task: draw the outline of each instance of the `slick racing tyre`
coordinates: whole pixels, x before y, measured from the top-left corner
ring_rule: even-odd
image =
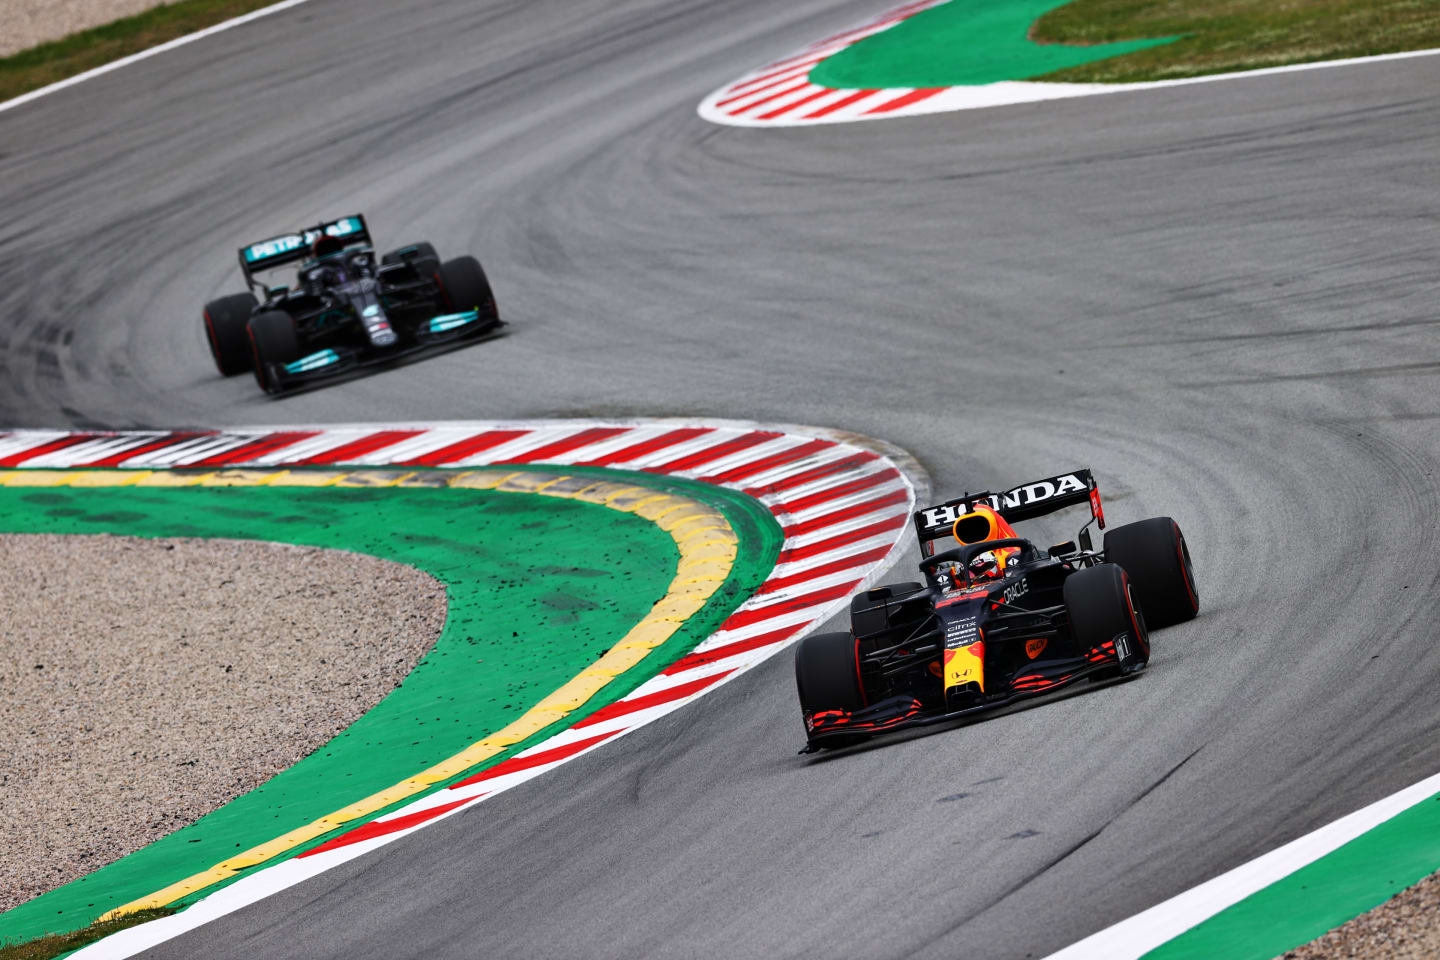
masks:
[[[804,720],[809,734],[808,720],[818,712],[834,710],[854,711],[863,706],[854,639],[847,633],[814,634],[801,641],[796,650],[795,666],[797,690]]]
[[[1145,618],[1136,607],[1129,578],[1123,568],[1113,563],[1103,563],[1075,572],[1064,583],[1063,598],[1075,640],[1081,655],[1112,642],[1119,661],[1117,673],[1121,675],[1137,672],[1148,663],[1150,648]]]
[[[397,249],[384,255],[382,259],[382,265],[401,262],[406,258],[401,255],[401,251],[409,252],[414,251],[410,258],[418,269],[425,273],[436,270],[439,265],[439,257],[433,245],[427,242],[422,242]]]
[[[1105,561],[1121,565],[1129,574],[1134,592],[1146,619],[1152,627],[1159,628],[1190,620],[1198,613],[1198,594],[1187,544],[1178,525],[1170,517],[1156,517],[1113,528],[1104,537]]]
[[[441,265],[437,277],[445,303],[454,312],[478,310],[483,318],[498,319],[493,293],[485,273],[479,262],[473,256],[462,256]]]
[[[249,292],[220,298],[206,304],[202,314],[202,321],[215,365],[222,376],[233,376],[251,369],[252,357],[246,330],[252,313],[257,305],[255,297]]]
[[[852,597],[850,609],[852,631],[857,636],[866,636],[885,630],[889,625],[885,602],[891,598],[908,596],[923,589],[922,584],[913,582],[904,582],[876,587]]]
[[[292,318],[288,314],[278,311],[267,311],[251,318],[248,329],[254,371],[258,385],[267,393],[279,392],[279,385],[273,381],[267,370],[267,364],[281,364],[291,362],[299,358],[300,349]]]

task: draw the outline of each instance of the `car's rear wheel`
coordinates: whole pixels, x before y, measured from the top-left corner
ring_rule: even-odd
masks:
[[[1150,648],[1145,618],[1136,605],[1128,575],[1122,567],[1113,563],[1103,563],[1074,572],[1064,583],[1063,598],[1074,637],[1081,654],[1113,644],[1118,661],[1118,674],[1128,674],[1140,670],[1148,663]]]
[[[1153,627],[1159,628],[1193,619],[1198,612],[1198,594],[1187,544],[1178,524],[1170,517],[1156,517],[1113,528],[1104,535],[1105,561],[1118,564],[1126,570],[1146,619]]]
[[[848,633],[828,633],[808,636],[797,646],[795,664],[797,691],[808,735],[810,720],[815,714],[832,710],[854,711],[864,705],[858,670],[855,641]]]
[[[258,301],[249,292],[220,298],[206,304],[202,313],[202,321],[212,356],[219,372],[226,377],[242,373],[251,368],[252,358],[246,328]]]
[[[483,318],[498,319],[498,314],[492,290],[487,277],[479,262],[472,256],[462,256],[449,261],[440,266],[437,276],[444,301],[451,311],[458,312],[477,310]]]
[[[300,348],[293,321],[288,314],[278,311],[269,311],[252,316],[248,328],[253,366],[257,382],[262,389],[268,393],[279,392],[279,386],[270,375],[266,365],[289,363],[299,358]]]

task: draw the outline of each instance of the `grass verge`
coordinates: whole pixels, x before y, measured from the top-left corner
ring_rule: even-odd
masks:
[[[121,930],[177,912],[176,908],[163,907],[144,910],[112,920],[97,922],[81,930],[46,936],[23,943],[0,944],[0,960],[48,960],[78,949]]]
[[[1044,15],[1031,27],[1030,38],[1039,43],[1089,45],[1150,37],[1184,35],[1176,42],[1109,59],[1060,70],[1037,79],[1077,82],[1134,82],[1178,78],[1440,47],[1440,3],[1435,0],[1076,0]]]
[[[272,4],[277,0],[181,0],[154,9],[23,51],[0,60],[0,103],[23,94]]]

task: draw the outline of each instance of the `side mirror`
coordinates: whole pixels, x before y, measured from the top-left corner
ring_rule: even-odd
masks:
[[[1079,535],[1079,543],[1081,548],[1087,553],[1093,551],[1093,542],[1090,533],[1088,529],[1083,529]]]
[[[1049,557],[1057,558],[1074,554],[1077,550],[1075,541],[1066,541],[1052,546],[1048,550]]]
[[[267,298],[273,300],[284,296],[290,290],[289,286],[275,286],[266,288],[266,292]]]

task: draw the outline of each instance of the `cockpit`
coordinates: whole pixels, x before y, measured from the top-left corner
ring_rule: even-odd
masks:
[[[372,278],[375,273],[374,251],[367,247],[342,248],[320,252],[321,240],[315,244],[318,256],[299,267],[299,278],[302,285],[314,292],[335,287],[364,278]],[[338,245],[338,241],[328,237],[323,239]]]
[[[961,586],[970,587],[989,581],[1003,579],[1009,567],[1018,563],[1021,550],[1017,547],[1003,547],[996,550],[979,553],[971,558],[966,569],[960,568],[957,562],[936,564],[933,575],[936,583],[945,589],[953,589]],[[972,511],[957,518],[951,528],[951,538],[961,546],[968,546],[995,540],[1008,540],[1018,536],[1010,524],[992,508],[984,504],[977,504]],[[947,548],[940,537],[927,544],[931,556]]]

